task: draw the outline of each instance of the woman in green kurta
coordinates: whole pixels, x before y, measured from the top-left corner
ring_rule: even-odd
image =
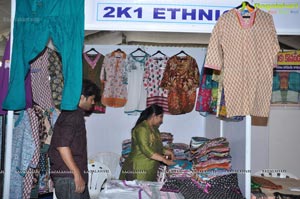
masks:
[[[160,133],[158,129],[163,122],[163,111],[162,107],[154,104],[145,109],[140,115],[140,116],[131,132],[132,136],[132,140],[131,151],[129,155],[124,162],[120,176],[120,180],[131,180],[156,181],[158,167],[161,162],[167,165],[173,165],[174,155],[172,151],[164,148],[160,137]],[[165,156],[165,155],[171,156],[169,160]]]

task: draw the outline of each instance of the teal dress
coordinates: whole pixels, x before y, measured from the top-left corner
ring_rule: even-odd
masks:
[[[120,180],[133,180],[138,179],[136,180],[151,181],[156,181],[157,176],[157,172],[160,162],[157,161],[150,158],[154,153],[163,154],[163,145],[161,139],[159,130],[156,127],[153,132],[150,127],[146,121],[141,122],[132,132],[132,142],[131,151],[129,155],[124,162],[120,176]]]
[[[33,0],[16,0],[16,10],[14,24],[12,60],[10,71],[10,81],[7,96],[3,104],[3,108],[9,110],[20,110],[25,108],[25,81],[26,75],[30,74],[30,61],[34,59],[44,49],[47,44],[49,39],[51,38],[55,47],[62,57],[62,66],[64,81],[64,86],[62,96],[61,109],[66,110],[76,110],[80,97],[82,85],[82,52],[84,36],[84,0],[53,0],[49,1]]]

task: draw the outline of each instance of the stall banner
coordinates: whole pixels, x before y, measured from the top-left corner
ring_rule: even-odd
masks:
[[[300,102],[300,50],[293,51],[279,52],[277,62],[278,66],[274,69],[273,78],[273,82],[271,104],[281,105],[291,104],[299,106]]]
[[[300,50],[296,50],[294,51],[290,51],[282,52],[278,53],[278,58],[276,70],[300,70]]]
[[[230,9],[240,5],[243,1],[231,0],[233,1],[210,0],[160,0],[122,0],[89,0],[85,2],[85,29],[88,30],[138,31],[156,31],[179,32],[189,32],[210,33],[218,19],[222,14]],[[300,18],[299,0],[290,0],[287,2],[283,0],[272,1],[270,0],[259,0],[249,2],[254,6],[272,14],[277,32],[279,34],[300,34],[300,24],[297,20]]]

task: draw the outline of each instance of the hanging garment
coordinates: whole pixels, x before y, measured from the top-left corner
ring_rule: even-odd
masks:
[[[52,131],[48,130],[48,135],[50,131],[51,135],[45,139],[44,133],[40,136],[39,132],[45,132],[50,127],[46,125],[51,121],[51,127],[53,128],[59,113],[56,109],[49,111],[49,115],[42,114],[49,117],[43,117],[40,113],[41,109],[36,104],[34,107],[27,110],[29,116],[30,124],[32,130],[32,134],[35,146],[34,154],[30,164],[30,167],[24,178],[23,183],[24,184],[23,189],[23,198],[30,198],[30,196],[36,196],[40,192],[49,192],[52,188],[49,182],[49,178],[50,174],[49,173],[50,169],[48,167],[48,158],[46,158],[47,154],[41,152],[46,152],[45,148],[46,148],[44,143],[48,143],[48,146],[52,137]],[[33,183],[34,179],[39,179],[37,183]]]
[[[64,85],[64,81],[63,77],[62,68],[61,58],[59,54],[55,51],[49,48],[48,50],[49,56],[49,60],[48,58],[49,64],[49,69],[48,67],[50,78],[50,83],[52,98],[54,104],[57,109],[60,109],[60,106],[62,98],[62,93]]]
[[[29,172],[32,172],[33,175],[32,176],[31,187],[30,198],[38,198],[38,187],[40,172],[39,174],[40,169],[39,167],[35,169],[29,168]]]
[[[195,110],[200,112],[201,115],[206,116],[207,116],[208,113],[210,109],[210,105],[212,100],[212,83],[211,78],[213,70],[212,69],[208,69],[203,67],[201,72],[200,79],[200,83],[198,93]]]
[[[244,116],[237,116],[227,117],[227,111],[225,97],[224,93],[224,89],[225,88],[221,87],[221,96],[220,103],[218,107],[219,107],[219,111],[217,116],[220,118],[222,118],[228,121],[242,121],[244,118]]]
[[[2,66],[0,66],[0,115],[3,115],[7,113],[7,111],[2,109],[2,102],[3,102],[5,97],[7,93],[9,78],[9,72],[10,54],[10,36],[6,43],[4,54],[2,60]]]
[[[2,114],[6,114],[7,111],[2,109],[2,105],[5,98],[6,97],[9,83],[9,70],[11,61],[10,60],[10,40],[9,38],[6,44],[4,56],[2,60],[2,67],[0,67],[0,115]],[[32,97],[31,80],[31,76],[29,75],[27,75],[25,81],[25,88],[26,108],[31,108],[32,106]]]
[[[53,133],[51,126],[51,119],[50,117],[51,113],[49,110],[45,110],[40,107],[41,106],[35,105],[33,106],[34,110],[39,122],[38,126],[39,130],[38,129],[39,135],[40,149],[40,153],[44,153],[48,152]]]
[[[72,1],[74,0],[67,0],[63,1],[59,0],[48,1],[34,0],[16,0],[16,11],[14,23],[14,35],[12,61],[11,66],[9,87],[7,96],[3,104],[3,108],[10,110],[17,110],[24,109],[25,105],[25,91],[24,80],[29,68],[29,61],[35,58],[45,47],[50,37],[62,58],[63,71],[64,79],[64,86],[61,109],[68,110],[72,110],[76,109],[80,98],[82,83],[82,51],[84,35],[84,0]]]
[[[101,102],[101,97],[103,93],[104,85],[105,84],[101,81],[100,80],[100,75],[104,57],[102,54],[91,54],[83,53],[83,77],[84,79],[88,79],[95,83],[100,89],[100,94],[99,92],[100,97],[100,101],[99,102],[95,102],[93,113],[105,113],[106,109],[106,108]]]
[[[34,108],[31,108],[27,109],[27,110],[30,122],[30,128],[31,126],[33,141],[34,139],[35,149],[34,154],[32,159],[30,165],[32,168],[36,168],[38,164],[40,155],[40,149],[39,132],[39,120],[35,112]]]
[[[23,198],[21,199],[30,199],[31,192],[32,188],[33,180],[33,174],[35,171],[35,170],[29,167],[27,170],[27,171],[23,179],[23,188],[22,193],[23,191]]]
[[[149,57],[147,61],[146,62],[144,76],[143,83],[144,81],[144,86],[147,92],[147,100],[146,105],[147,107],[153,104],[156,104],[162,107],[164,111],[164,113],[169,113],[168,106],[168,90],[166,89],[161,88],[160,85],[169,57],[165,56],[161,57]]]
[[[31,84],[33,97],[33,101],[44,109],[50,109],[54,107],[54,104],[52,98],[50,85],[49,72],[48,68],[49,66],[49,53],[50,49],[46,47],[43,51],[30,65],[31,69],[30,68],[31,74]]]
[[[100,80],[104,82],[104,89],[101,101],[103,105],[111,107],[122,107],[126,104],[127,100],[127,85],[124,83],[127,82],[125,73],[126,55],[124,52],[115,51],[111,53],[110,53],[105,56],[102,69],[101,68]]]
[[[40,157],[39,166],[40,171],[39,172],[38,188],[38,193],[48,193],[50,189],[49,184],[50,186],[49,180],[50,182],[50,171],[49,164],[50,166],[48,155],[47,153],[42,153]]]
[[[198,66],[196,61],[193,57],[189,56],[185,56],[181,57],[177,56],[172,56],[168,61],[160,86],[165,89],[169,90],[168,97],[168,102],[169,112],[174,115],[188,113],[192,111],[194,107],[196,96],[196,90],[199,85],[200,74],[199,73]]]
[[[251,115],[263,117],[267,117],[269,113],[270,101],[272,89],[272,84],[273,70],[279,50],[279,46],[272,16],[272,15],[257,8],[253,12],[249,13],[250,18],[243,18],[238,10],[232,9],[222,15],[218,20],[214,28],[210,39],[205,63],[205,67],[224,71],[224,77],[223,84],[226,98],[227,117]]]
[[[15,127],[13,130],[12,156],[11,173],[10,198],[18,199],[22,198],[23,189],[24,183],[23,185],[24,176],[26,175],[29,165],[34,153],[35,149],[34,141],[32,137],[32,132],[30,127],[30,123],[28,115],[26,111],[21,111],[19,117],[15,123]]]
[[[128,87],[128,91],[127,102],[124,108],[124,112],[129,115],[136,115],[142,112],[146,107],[146,101],[147,95],[146,90],[144,86],[143,81],[145,67],[145,63],[148,57],[147,53],[144,56],[140,57],[135,57],[131,54],[130,54],[127,59],[125,70],[125,74],[127,77],[127,81]]]

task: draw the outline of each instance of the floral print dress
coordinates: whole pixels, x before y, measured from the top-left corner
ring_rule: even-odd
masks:
[[[175,115],[180,114],[184,114],[192,111],[194,107],[196,96],[196,90],[199,85],[200,76],[198,66],[196,61],[193,57],[189,56],[172,56],[168,61],[164,75],[160,85],[163,88],[169,90],[168,99],[169,113]]]
[[[104,82],[104,89],[101,101],[103,105],[111,107],[122,107],[126,104],[127,100],[127,89],[126,80],[124,80],[124,75],[126,60],[126,56],[127,56],[124,52],[120,51],[114,51],[114,52],[107,54],[104,59],[103,64],[101,71],[100,78],[101,81]]]

